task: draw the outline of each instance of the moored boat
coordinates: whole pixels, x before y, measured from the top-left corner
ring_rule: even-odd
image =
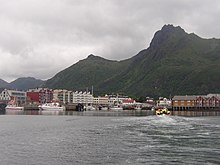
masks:
[[[85,109],[87,111],[95,111],[96,109],[96,108],[90,105],[91,106],[85,106],[84,110]]]
[[[164,108],[156,110],[156,115],[159,116],[165,116],[170,115],[170,111],[166,108]]]
[[[113,111],[122,111],[123,109],[124,108],[117,106],[113,106],[115,107],[110,107],[110,110]]]
[[[23,111],[24,109],[24,107],[15,105],[13,104],[8,104],[5,108],[6,111],[12,110],[15,111]]]
[[[46,103],[38,106],[39,110],[46,111],[64,111],[65,109],[65,107],[61,105],[59,105],[61,104],[57,102],[54,102],[50,103]]]
[[[12,111],[10,110],[15,111],[23,111],[24,109],[24,107],[18,104],[16,100],[16,98],[12,98],[12,100],[8,102],[7,106],[5,108],[6,111]]]
[[[107,107],[101,107],[101,109],[99,110],[106,111],[110,109]]]

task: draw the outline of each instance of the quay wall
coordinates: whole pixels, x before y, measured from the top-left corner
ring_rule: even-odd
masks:
[[[207,116],[220,116],[220,110],[190,110],[186,111],[185,109],[185,111],[181,110],[177,111],[171,110],[171,115],[191,117]]]

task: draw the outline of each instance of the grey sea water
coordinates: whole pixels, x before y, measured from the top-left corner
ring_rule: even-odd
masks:
[[[208,164],[212,165],[216,164],[220,164],[220,122],[219,117],[194,117],[190,118],[173,116],[160,117],[154,116],[136,117],[132,116],[126,117],[120,117],[114,116],[110,117],[102,116],[86,116],[32,115],[0,115],[0,165],[11,165],[15,164],[22,165],[50,165],[89,164],[180,164]]]

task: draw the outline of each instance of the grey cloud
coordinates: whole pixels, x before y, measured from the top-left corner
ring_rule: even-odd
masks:
[[[165,24],[171,23],[175,25],[179,25],[188,32],[193,32],[206,38],[220,37],[219,30],[220,1],[216,0],[208,1],[210,0],[166,0],[128,0],[124,1],[112,0],[99,0],[95,1],[89,0],[26,0],[14,1],[0,0],[0,56],[2,60],[0,62],[0,78],[11,80],[23,76],[32,76],[37,78],[46,79],[51,77],[59,71],[86,57],[92,53],[110,59],[119,60],[129,58],[137,53],[141,50],[147,48],[155,32],[160,29]],[[13,67],[7,65],[9,62]]]

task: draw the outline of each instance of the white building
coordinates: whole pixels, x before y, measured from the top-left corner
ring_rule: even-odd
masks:
[[[21,105],[19,104],[24,104],[26,103],[26,99],[27,97],[26,92],[22,91],[14,90],[12,90],[5,89],[1,91],[0,96],[0,100],[8,102],[11,100],[15,100],[16,104]]]
[[[1,89],[0,92],[0,101],[3,101],[8,102],[12,99],[11,98],[7,90],[8,89]]]
[[[104,105],[108,106],[109,104],[109,97],[105,97],[104,95],[104,97],[100,96],[96,97],[94,97],[93,102],[93,104],[98,105]]]
[[[89,92],[84,92],[80,91],[80,92],[77,91],[73,92],[75,91],[65,90],[57,89],[53,91],[53,100],[58,100],[64,103],[64,104],[69,103],[79,104],[77,103],[86,104],[92,104],[93,102],[93,97],[91,93]]]
[[[170,99],[164,98],[159,98],[159,100],[157,102],[157,106],[160,107],[171,107],[172,105],[172,101]]]
[[[111,105],[122,104],[124,100],[132,99],[127,96],[121,95],[106,95],[104,96],[109,98],[109,104]]]

